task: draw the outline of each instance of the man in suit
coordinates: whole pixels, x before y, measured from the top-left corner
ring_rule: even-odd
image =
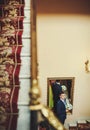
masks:
[[[56,80],[55,83],[52,84],[52,88],[53,96],[54,108],[54,112],[55,114],[57,109],[56,106],[57,108],[57,103],[59,99],[59,95],[62,91],[62,86],[61,88],[60,80]]]
[[[56,111],[57,115],[57,116],[61,123],[64,124],[66,117],[66,111],[65,102],[66,96],[64,92],[61,92],[59,97],[60,97],[59,101],[57,103],[57,113]]]

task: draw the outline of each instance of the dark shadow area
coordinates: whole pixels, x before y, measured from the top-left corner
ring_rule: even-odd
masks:
[[[37,0],[37,10],[38,14],[90,14],[90,0],[46,0],[48,1],[44,0]]]
[[[0,130],[30,130],[30,111],[28,106],[19,106],[18,113],[0,113]]]

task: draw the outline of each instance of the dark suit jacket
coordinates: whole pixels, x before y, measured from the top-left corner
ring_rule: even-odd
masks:
[[[62,89],[61,85],[57,84],[58,83],[53,83],[52,85],[52,89],[54,102],[57,102],[59,99],[59,95],[62,91]]]
[[[63,125],[66,118],[66,109],[65,105],[62,100],[59,100],[57,103],[57,109],[56,113],[57,111],[57,115],[58,119],[62,122],[60,123],[63,123]]]

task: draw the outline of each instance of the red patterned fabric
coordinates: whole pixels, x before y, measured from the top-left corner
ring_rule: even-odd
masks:
[[[17,106],[17,102],[19,90],[19,86],[17,87],[13,86],[13,88],[4,88],[6,87],[0,88],[0,113],[7,113],[5,112],[10,113],[17,113],[18,111]]]
[[[12,65],[12,64],[7,64],[7,65],[0,65],[0,69],[1,71],[0,71],[0,87],[9,87],[10,88],[10,87],[13,87],[12,85],[16,86],[19,85],[19,72],[20,72],[20,65]],[[2,69],[2,70],[1,69]]]
[[[5,46],[11,46],[15,45],[20,46],[22,45],[22,31],[20,31],[15,33],[9,34],[8,33],[6,34],[2,33],[0,36],[0,47]]]
[[[18,98],[20,85],[19,79],[19,75],[21,66],[21,60],[20,56],[22,48],[22,40],[23,28],[24,10],[24,0],[0,0],[0,113],[16,113],[18,112],[17,105]]]
[[[24,0],[0,0],[0,5],[15,5],[24,4]]]
[[[23,11],[24,6],[23,5],[19,5],[15,6],[14,4],[13,6],[7,5],[9,6],[4,6],[2,7],[1,5],[0,10],[0,16],[1,18],[5,17],[3,18],[7,17],[11,18],[12,17],[16,18],[20,17],[24,17],[24,9]]]
[[[0,32],[7,33],[11,33],[9,34],[14,33],[16,32],[14,31],[19,31],[20,29],[20,32],[23,28],[23,18],[14,18],[16,19],[10,18],[2,18],[4,19],[0,19]]]
[[[17,128],[17,123],[18,115],[11,115],[1,114],[0,117],[0,130],[16,130],[17,129],[16,126]]]

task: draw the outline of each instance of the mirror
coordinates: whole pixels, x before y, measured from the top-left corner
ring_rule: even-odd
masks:
[[[63,92],[65,93],[66,97],[66,103],[67,101],[66,105],[67,103],[66,107],[69,111],[66,113],[69,114],[70,113],[71,115],[73,108],[73,103],[74,89],[74,82],[75,78],[73,77],[53,77],[55,78],[51,77],[49,78],[47,78],[47,93],[48,91],[47,96],[47,103],[48,107],[54,111],[54,107],[55,101],[54,94],[56,90],[56,88],[53,89],[53,88],[55,84],[55,83],[59,81],[60,82],[60,86],[61,86]]]

